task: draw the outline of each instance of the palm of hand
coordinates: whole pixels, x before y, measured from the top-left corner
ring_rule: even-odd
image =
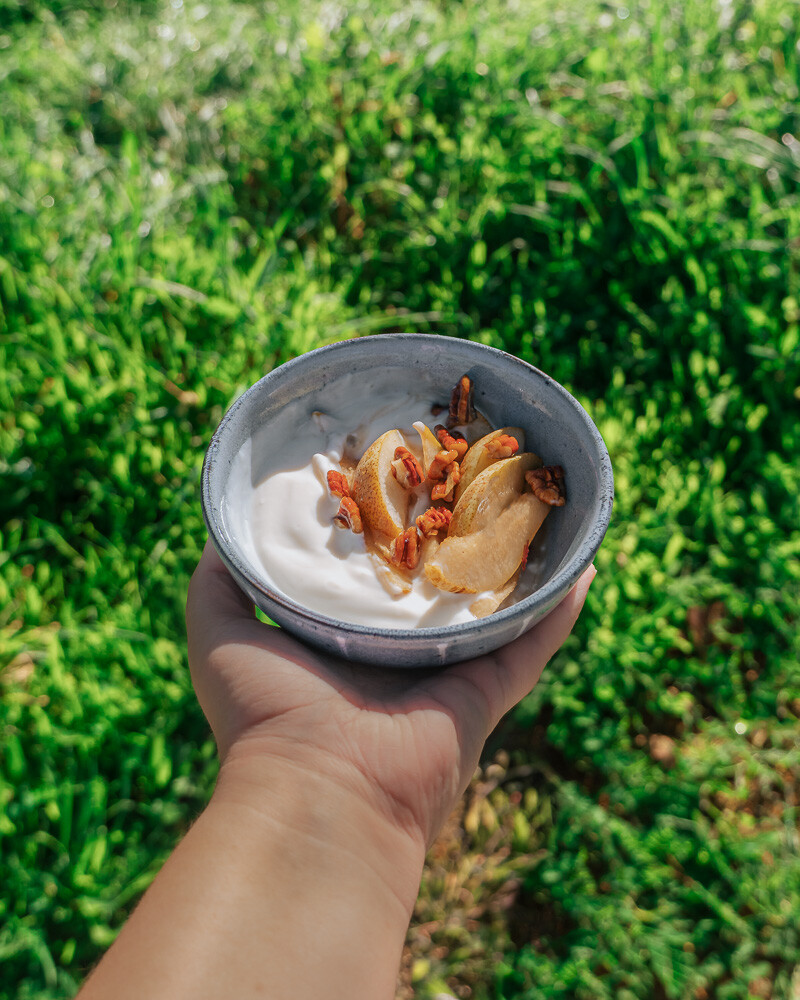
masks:
[[[196,686],[224,757],[234,745],[262,753],[278,754],[298,764],[346,782],[373,799],[378,807],[393,812],[395,821],[417,827],[429,842],[468,782],[493,719],[486,695],[456,667],[447,672],[378,670],[320,656],[286,634],[243,616],[232,631],[199,662],[193,660]],[[486,670],[499,669],[487,659]]]
[[[594,572],[587,578],[583,594],[574,593],[530,633],[493,655],[444,669],[425,671],[389,670],[357,665],[315,653],[281,630],[260,623],[216,554],[208,546],[192,582],[187,610],[190,662],[197,695],[214,731],[223,758],[232,751],[278,755],[295,765],[346,783],[398,823],[419,832],[429,844],[472,776],[486,737],[501,716],[535,684],[544,665],[571,629]]]

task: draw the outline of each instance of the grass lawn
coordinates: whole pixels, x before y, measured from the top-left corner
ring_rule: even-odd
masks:
[[[800,7],[792,0],[685,1],[509,0],[237,3],[232,0],[0,0],[0,886],[0,1000],[70,998],[211,792],[216,754],[189,683],[182,628],[186,583],[204,542],[198,484],[203,451],[222,413],[245,387],[277,363],[331,340],[383,331],[429,331],[500,346],[549,372],[582,401],[602,430],[614,463],[618,500],[581,624],[537,688],[494,734],[467,796],[430,855],[398,987],[398,997],[514,1000],[741,1000],[800,997],[800,431]]]

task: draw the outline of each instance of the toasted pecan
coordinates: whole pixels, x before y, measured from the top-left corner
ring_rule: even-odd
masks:
[[[405,489],[412,489],[420,485],[425,477],[422,466],[409,449],[403,446],[398,446],[395,451],[394,460],[391,465],[393,475]]]
[[[446,481],[435,483],[431,491],[431,499],[435,501],[452,502],[454,498],[454,491],[461,478],[459,462],[453,461],[446,468]]]
[[[437,482],[445,478],[448,474],[450,466],[457,462],[458,456],[455,450],[448,451],[443,449],[435,455],[428,469],[428,479],[433,482]]]
[[[532,491],[540,501],[551,506],[563,506],[567,500],[564,485],[564,469],[560,466],[554,465],[531,470],[525,473],[525,478]]]
[[[420,554],[420,540],[417,528],[412,526],[396,536],[390,546],[390,561],[396,566],[410,570],[415,569],[419,562]]]
[[[458,432],[452,432],[443,425],[437,424],[434,428],[434,432],[440,443],[444,451],[456,451],[459,462],[463,458],[467,451],[469,446],[467,440]]]
[[[484,444],[484,446],[491,458],[496,460],[510,457],[516,453],[519,449],[519,442],[513,436],[504,434],[494,438]]]
[[[339,508],[333,519],[337,526],[349,529],[358,534],[363,532],[363,526],[360,511],[355,500],[348,496],[341,499]]]
[[[475,419],[476,415],[473,405],[473,384],[469,376],[463,375],[452,391],[447,424],[449,428],[470,423]]]
[[[328,488],[332,496],[341,498],[350,496],[348,481],[342,472],[335,470],[330,470],[327,474],[327,482]]]
[[[416,518],[416,524],[422,534],[426,539],[438,535],[440,531],[446,532],[452,517],[452,512],[450,509],[441,507],[430,507],[422,514]]]

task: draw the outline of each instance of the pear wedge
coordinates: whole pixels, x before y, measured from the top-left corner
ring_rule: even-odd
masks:
[[[525,472],[542,465],[540,459],[532,453],[523,453],[493,463],[474,479],[455,506],[447,537],[424,566],[425,574],[434,586],[447,591],[472,593],[501,592],[520,567],[527,547],[549,511],[549,507],[530,492],[525,492]]]
[[[456,503],[476,477],[487,468],[500,460],[492,458],[484,445],[503,435],[513,436],[519,442],[519,454],[524,451],[525,443],[525,433],[520,427],[504,427],[485,435],[473,443],[462,460],[460,466],[461,478],[454,494]]]
[[[522,452],[508,458],[495,461],[475,477],[456,502],[448,532],[450,537],[464,535],[481,530],[495,520],[500,512],[525,491],[525,472],[542,466],[541,459],[532,453]]]
[[[482,594],[488,591],[500,591],[518,570],[525,556],[526,549],[549,512],[550,508],[531,493],[518,496],[499,512],[493,522],[480,530],[461,536],[448,536],[441,544],[432,558],[425,563],[424,571],[431,583],[438,588],[449,592]]]
[[[358,505],[364,525],[374,535],[383,535],[391,539],[404,530],[408,511],[410,493],[402,487],[393,474],[391,465],[397,447],[405,446],[405,441],[399,430],[393,429],[380,436],[365,452],[357,464],[350,493]]]

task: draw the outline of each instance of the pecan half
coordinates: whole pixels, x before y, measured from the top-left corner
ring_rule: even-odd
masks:
[[[355,501],[349,497],[342,497],[339,508],[333,519],[338,527],[347,528],[358,534],[363,532],[363,526],[360,511]]]
[[[396,566],[412,570],[418,565],[420,554],[420,539],[416,527],[410,527],[395,537],[390,546],[390,561]]]
[[[519,443],[516,438],[510,435],[502,435],[487,442],[484,446],[492,459],[501,459],[510,457],[516,453],[519,449]]]
[[[434,433],[445,451],[457,451],[457,457],[459,461],[463,458],[469,447],[468,443],[464,436],[457,431],[452,433],[440,423],[434,426]]]
[[[464,374],[454,388],[451,396],[447,426],[451,428],[459,425],[463,425],[472,422],[476,416],[473,404],[473,383],[468,376]]]
[[[343,473],[335,470],[330,470],[327,474],[327,482],[328,488],[332,496],[341,498],[350,496],[349,486],[346,478]]]
[[[549,466],[525,472],[525,478],[534,493],[539,500],[552,506],[563,506],[567,500],[564,487],[564,472],[562,466]]]
[[[430,507],[422,514],[416,518],[416,523],[423,536],[427,538],[438,535],[440,530],[447,531],[452,515],[452,511],[446,508]]]
[[[424,478],[424,472],[419,462],[407,448],[400,446],[395,449],[394,460],[391,465],[393,474],[400,484],[406,489],[412,489],[420,485]]]

